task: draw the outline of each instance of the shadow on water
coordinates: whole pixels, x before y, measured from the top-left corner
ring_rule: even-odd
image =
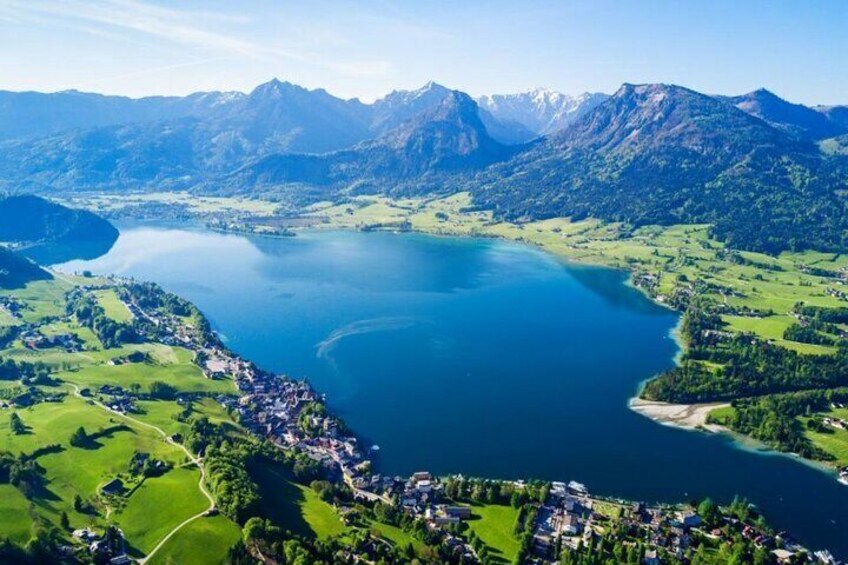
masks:
[[[567,269],[575,280],[601,298],[608,304],[617,308],[621,308],[645,314],[668,314],[667,309],[645,298],[639,291],[623,292],[621,288],[627,284],[628,276],[626,272],[610,268],[568,264]]]
[[[41,265],[54,265],[74,260],[92,260],[107,254],[115,244],[117,237],[113,238],[79,241],[64,241],[43,243],[24,248],[20,250],[22,254]]]

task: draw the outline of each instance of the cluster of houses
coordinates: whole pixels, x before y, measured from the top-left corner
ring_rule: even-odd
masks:
[[[125,541],[122,530],[115,528],[110,528],[103,536],[90,528],[73,530],[72,537],[87,549],[88,553],[98,562],[104,562],[110,565],[129,565],[134,562],[127,554]],[[74,548],[66,547],[67,553],[73,553]]]
[[[548,500],[539,507],[534,528],[533,551],[536,557],[546,562],[554,556],[554,547],[559,543],[562,547],[574,549],[602,536],[609,531],[611,509],[615,509],[619,531],[629,532],[627,537],[647,540],[650,550],[645,552],[644,565],[657,565],[663,562],[663,555],[672,555],[683,561],[697,534],[722,542],[733,543],[722,528],[706,529],[699,515],[690,509],[662,506],[649,506],[639,503],[620,503],[591,497],[580,485],[553,482]],[[728,530],[738,532],[756,546],[770,551],[778,563],[795,563],[800,555],[810,557],[809,552],[785,534],[771,536],[756,525],[744,523],[733,517],[724,516],[723,521],[731,526]],[[815,561],[827,565],[834,565],[838,562],[826,550],[814,554]]]
[[[23,308],[22,304],[12,297],[8,296],[0,296],[0,309],[5,310],[13,319],[22,319],[21,311]]]
[[[839,289],[833,288],[828,286],[825,291],[828,296],[832,296],[842,301],[848,301],[848,293]]]
[[[136,412],[136,406],[133,404],[135,397],[126,390],[119,386],[102,385],[97,390],[104,404],[114,411],[121,414],[126,414]]]
[[[20,335],[20,339],[24,347],[33,350],[52,348],[61,348],[70,353],[78,352],[82,350],[82,343],[78,336],[74,334],[66,333],[47,336],[34,329],[31,329],[24,332]]]

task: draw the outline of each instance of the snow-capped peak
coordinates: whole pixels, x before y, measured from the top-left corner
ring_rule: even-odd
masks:
[[[562,129],[593,108],[607,98],[605,94],[586,93],[573,97],[548,88],[539,87],[515,94],[482,96],[477,103],[499,120],[519,123],[539,135],[546,135]]]

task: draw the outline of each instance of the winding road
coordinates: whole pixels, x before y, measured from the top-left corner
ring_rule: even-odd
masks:
[[[202,463],[202,459],[193,455],[185,446],[173,440],[164,430],[153,425],[139,420],[131,416],[113,410],[104,404],[92,398],[85,397],[80,393],[80,389],[76,384],[68,383],[73,387],[75,396],[88,401],[114,415],[134,423],[134,424],[154,430],[164,438],[166,442],[178,448],[184,452],[191,463],[195,464],[200,471],[200,478],[198,484],[200,490],[209,501],[210,506],[202,512],[188,518],[176,526],[167,534],[159,542],[144,558],[138,560],[137,562],[142,565],[152,558],[167,542],[174,535],[185,526],[197,519],[206,515],[215,508],[215,500],[205,486],[206,473]]]

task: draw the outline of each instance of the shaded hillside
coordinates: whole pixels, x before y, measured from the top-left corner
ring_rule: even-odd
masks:
[[[6,289],[19,288],[32,281],[50,279],[53,277],[48,272],[38,266],[30,260],[15,253],[5,247],[0,246],[0,288]]]
[[[838,125],[848,131],[848,106],[820,106],[815,109],[827,116],[830,121]]]
[[[80,241],[114,239],[118,234],[117,230],[107,221],[88,211],[71,209],[34,195],[14,195],[0,198],[0,241],[13,242],[31,242],[67,240]]]
[[[507,217],[590,216],[636,224],[713,223],[715,235],[735,247],[775,252],[788,248],[843,249],[846,244],[846,204],[837,192],[848,187],[834,160],[825,158],[813,144],[796,140],[727,102],[680,87],[656,85],[624,85],[617,93],[567,129],[508,162],[487,171],[471,187],[478,202]]]
[[[83,259],[94,258],[108,251],[117,239],[118,233],[117,229],[104,219],[88,211],[71,209],[66,207],[33,195],[19,195],[0,198],[0,241],[19,245],[22,253],[42,264],[52,264],[78,258]]]

